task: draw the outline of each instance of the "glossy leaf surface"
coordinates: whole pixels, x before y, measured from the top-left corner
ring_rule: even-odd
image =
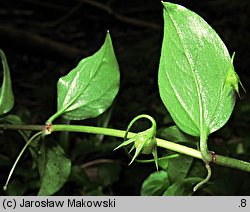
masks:
[[[230,56],[226,47],[223,42],[214,30],[197,14],[179,5],[170,3],[164,2],[164,34],[160,61],[158,81],[161,99],[177,125],[183,131],[194,136],[200,136],[201,133],[208,135],[220,128],[227,122],[232,112],[235,102],[235,98],[234,91],[235,85],[228,85],[227,80],[228,73],[235,73],[232,65]]]
[[[104,112],[112,103],[119,89],[119,79],[120,81],[119,67],[114,52],[110,35],[111,34],[107,33],[105,41],[102,47],[95,54],[80,61],[76,68],[69,72],[69,74],[59,79],[57,86],[58,88],[58,109],[57,116],[62,115],[64,118],[72,120],[78,120],[95,117]]]
[[[0,88],[0,115],[6,114],[7,113],[13,108],[14,102],[14,97],[12,89],[12,85],[11,80],[10,73],[8,65],[7,60],[3,51],[0,48],[0,56],[2,61],[3,69],[3,80],[2,85]]]

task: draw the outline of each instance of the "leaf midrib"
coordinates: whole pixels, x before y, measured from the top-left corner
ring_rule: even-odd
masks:
[[[181,36],[178,30],[174,21],[169,13],[167,9],[165,9],[170,19],[173,24],[174,28],[175,29],[177,34],[178,34],[178,38],[181,44],[181,46],[183,49],[184,53],[189,65],[195,82],[196,88],[196,90],[198,94],[198,99],[200,115],[200,128],[197,129],[201,132],[201,128],[203,128],[203,117],[202,102],[202,98],[200,90],[195,73],[193,68],[192,67],[191,63],[186,53],[185,48],[181,39],[180,38]],[[188,115],[192,121],[195,125],[197,127],[196,123],[194,121],[186,109],[181,103],[181,102],[176,94],[175,90],[173,86],[169,77],[168,72],[166,72],[167,74],[168,79],[172,88],[174,91],[175,95],[177,98],[180,104],[183,108],[184,110]]]

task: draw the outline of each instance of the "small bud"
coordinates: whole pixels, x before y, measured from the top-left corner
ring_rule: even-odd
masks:
[[[240,97],[241,97],[239,92],[239,88],[238,84],[240,84],[240,85],[244,91],[245,93],[246,91],[241,82],[239,77],[235,71],[234,69],[233,62],[235,54],[236,53],[233,53],[230,66],[229,70],[227,74],[226,81],[225,83],[227,87],[230,86],[232,86],[235,91],[236,91],[239,96]]]
[[[157,170],[158,170],[157,151],[157,144],[155,134],[156,136],[156,123],[154,119],[150,116],[146,115],[139,115],[131,121],[126,131],[125,136],[125,141],[113,150],[119,149],[118,148],[126,146],[133,143],[133,145],[130,150],[129,153],[135,149],[135,153],[129,165],[141,154],[153,154]],[[150,120],[152,124],[152,126],[148,129],[144,131],[138,133],[133,137],[127,140],[126,140],[128,133],[134,122],[141,118],[146,118]]]

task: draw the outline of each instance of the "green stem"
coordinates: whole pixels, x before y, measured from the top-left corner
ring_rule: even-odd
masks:
[[[46,124],[50,124],[63,113],[63,110],[61,110],[57,112],[50,117],[46,122]]]
[[[201,131],[200,140],[200,149],[203,161],[206,163],[208,163],[212,161],[212,156],[208,149],[207,142],[207,135],[206,131],[202,130],[204,131]]]
[[[26,149],[33,140],[37,137],[43,133],[43,131],[41,131],[37,133],[32,136],[27,142],[21,151],[16,159],[16,160],[13,165],[9,174],[6,182],[4,187],[3,188],[6,192],[8,184],[11,177],[18,162]]]
[[[202,128],[200,138],[200,149],[202,157],[203,162],[204,161],[206,169],[207,169],[208,173],[206,178],[196,185],[193,189],[194,192],[200,188],[203,185],[208,182],[211,176],[211,169],[209,164],[213,159],[213,157],[211,153],[209,152],[207,144],[207,137],[208,139],[207,132]]]
[[[157,161],[160,161],[168,159],[172,159],[180,156],[180,154],[174,154],[166,156],[159,158],[157,158]],[[142,163],[146,163],[155,162],[155,159],[141,160],[135,159],[135,162]],[[131,157],[133,156],[129,155],[130,158],[133,158]]]
[[[51,132],[61,131],[78,132],[96,134],[101,134],[103,135],[124,138],[124,136],[126,131],[107,128],[89,126],[69,125],[51,125]],[[188,147],[172,142],[157,138],[157,146],[160,147],[177,152],[199,159],[203,159],[200,151],[198,151],[192,148]],[[250,172],[250,163],[248,162],[223,156],[219,155],[213,155],[213,162],[216,164],[245,171]],[[46,130],[45,125],[4,125],[0,125],[0,129],[8,130],[15,130],[19,129],[24,130],[32,130],[37,131]],[[129,132],[127,138],[131,138],[137,134]]]
[[[211,168],[209,164],[205,164],[206,168],[208,172],[207,177],[196,185],[193,189],[194,193],[196,191],[202,186],[208,182],[211,176]]]
[[[225,166],[232,168],[233,168],[245,171],[250,172],[250,163],[245,161],[233,158],[231,158],[224,156],[220,155],[216,155],[214,161],[215,164]]]
[[[3,130],[20,130],[35,131],[43,131],[45,129],[45,125],[32,125],[16,124],[0,124],[0,129]]]

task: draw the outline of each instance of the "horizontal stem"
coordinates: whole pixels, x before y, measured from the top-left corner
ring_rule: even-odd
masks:
[[[56,131],[62,131],[79,132],[95,134],[100,134],[104,135],[117,137],[124,138],[126,131],[113,129],[107,128],[95,127],[89,126],[69,125],[52,125],[51,130],[51,132]],[[202,159],[201,154],[200,152],[192,148],[181,145],[173,142],[167,141],[163,139],[156,138],[157,142],[157,146],[174,151],[188,155],[197,158]],[[129,132],[127,136],[127,138],[131,138],[135,136],[137,134],[135,133]]]
[[[45,125],[32,125],[16,124],[0,124],[0,129],[3,130],[20,130],[35,131],[41,131],[45,129]]]
[[[220,155],[216,155],[215,158],[215,159],[214,163],[219,165],[226,166],[232,168],[233,168],[245,171],[250,172],[250,163],[245,161],[233,158],[231,158],[224,156]]]
[[[50,127],[49,131],[52,132],[61,131],[78,132],[94,134],[101,134],[103,135],[124,138],[125,133],[126,131],[108,128],[89,126],[71,125],[67,125],[55,124]],[[201,152],[192,148],[172,142],[163,139],[157,138],[157,146],[170,150],[184,154],[195,158],[202,159]],[[240,160],[219,155],[214,155],[213,162],[216,164],[245,171],[250,172],[250,163],[245,161]],[[44,125],[11,125],[1,124],[0,129],[7,130],[31,130],[36,131],[47,130],[48,126]],[[131,138],[137,134],[135,133],[129,132],[127,138]]]

